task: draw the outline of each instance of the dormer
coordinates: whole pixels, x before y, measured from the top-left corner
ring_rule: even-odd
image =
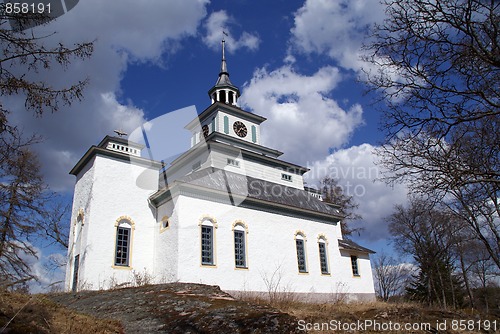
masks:
[[[212,104],[219,102],[231,105],[238,106],[237,101],[240,96],[240,92],[238,88],[232,84],[229,78],[229,73],[227,69],[227,65],[225,57],[225,41],[223,38],[222,43],[222,60],[221,67],[218,79],[216,83],[208,92]]]

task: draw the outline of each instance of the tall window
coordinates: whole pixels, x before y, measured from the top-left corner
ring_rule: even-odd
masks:
[[[318,243],[319,249],[320,265],[322,274],[329,274],[328,262],[327,255],[326,242],[322,239],[320,239]]]
[[[235,268],[248,268],[247,259],[247,251],[246,253],[247,246],[247,242],[246,237],[248,230],[246,223],[240,220],[236,220],[233,224],[232,228],[234,241],[234,246]]]
[[[118,224],[117,228],[116,237],[115,262],[115,266],[129,266],[130,257],[130,253],[131,233],[130,222],[126,220],[121,220]]]
[[[214,255],[213,234],[213,226],[203,225],[201,227],[201,254],[202,264],[207,265],[214,265],[214,258],[213,253]]]
[[[361,276],[359,275],[358,264],[358,257],[356,256],[351,256],[351,263],[353,276]]]
[[[296,249],[297,253],[298,269],[300,273],[307,273],[306,255],[305,250],[305,239],[304,235],[298,234],[296,236]]]
[[[79,255],[76,255],[74,259],[74,266],[73,277],[72,288],[72,292],[76,292],[77,291],[78,283],[79,265],[80,261],[79,260]]]

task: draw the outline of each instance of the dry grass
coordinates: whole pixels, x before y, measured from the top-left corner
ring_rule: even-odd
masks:
[[[270,303],[267,299],[246,296],[242,298],[252,303],[266,304],[276,308],[283,312],[287,313],[308,324],[325,324],[322,330],[309,330],[308,333],[337,333],[341,332],[362,333],[401,333],[401,330],[377,330],[373,328],[366,328],[362,330],[342,331],[329,326],[332,320],[338,323],[349,324],[368,321],[381,323],[416,324],[429,324],[431,330],[420,330],[402,331],[410,333],[497,333],[500,319],[470,311],[445,310],[437,308],[431,308],[415,303],[402,302],[394,303],[389,303],[377,301],[371,302],[345,302],[341,301],[334,303],[306,303],[291,299],[287,301],[282,299],[277,303]],[[474,321],[483,320],[497,321],[497,331],[453,331],[450,324],[454,320],[470,320]],[[447,325],[446,330],[438,330],[437,324],[446,321]]]
[[[119,322],[112,320],[101,320],[85,315],[81,314],[58,305],[48,300],[43,295],[29,295],[0,291],[0,333],[69,333],[73,334],[80,333],[123,333],[123,330]]]

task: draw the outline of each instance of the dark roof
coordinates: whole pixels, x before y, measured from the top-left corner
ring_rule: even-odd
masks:
[[[229,78],[229,74],[225,57],[225,40],[222,40],[222,58],[221,67],[218,79],[215,85],[209,92],[212,92],[215,88],[222,87],[229,87],[235,90],[236,90],[238,96],[240,96],[240,93],[238,88],[232,84],[232,83]]]
[[[354,251],[364,253],[370,253],[374,255],[375,251],[369,249],[361,246],[358,244],[350,240],[346,239],[338,239],[338,244],[340,249],[342,249]]]
[[[187,185],[198,189],[202,188],[212,192],[227,193],[233,198],[243,199],[241,203],[256,201],[263,204],[284,210],[294,211],[299,211],[313,215],[319,215],[326,219],[333,219],[337,221],[342,219],[337,210],[327,205],[310,194],[306,191],[255,178],[248,176],[214,168],[208,168],[193,173],[174,181],[173,184]],[[168,191],[164,189],[152,196],[154,198],[159,197],[161,192]],[[172,184],[168,186],[172,188]]]

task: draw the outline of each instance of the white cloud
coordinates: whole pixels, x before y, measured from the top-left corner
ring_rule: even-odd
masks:
[[[36,133],[44,137],[45,141],[36,146],[47,182],[55,191],[71,190],[74,184],[74,177],[67,175],[70,169],[90,146],[107,134],[111,134],[114,129],[120,128],[128,132],[140,125],[144,121],[144,112],[130,103],[123,104],[119,100],[121,79],[130,62],[151,62],[161,65],[160,58],[163,53],[172,53],[177,50],[183,38],[196,35],[197,30],[205,17],[207,1],[203,0],[169,1],[161,0],[149,1],[146,6],[143,2],[124,0],[119,2],[113,1],[83,0],[72,10],[46,26],[36,28],[35,33],[39,35],[48,35],[53,32],[57,33],[42,40],[48,45],[56,45],[61,42],[67,45],[85,41],[94,41],[94,53],[90,59],[72,61],[65,72],[57,65],[48,70],[42,70],[37,73],[26,73],[32,78],[43,81],[55,87],[65,87],[87,77],[91,80],[84,92],[84,99],[69,106],[61,108],[57,113],[45,115],[41,118],[35,118],[25,110],[21,97],[12,97],[3,101],[13,111],[11,119],[24,129],[25,134]]]
[[[305,175],[310,185],[316,185],[321,178],[328,176],[339,179],[344,191],[348,195],[353,196],[359,205],[359,213],[363,216],[363,220],[360,225],[366,229],[362,234],[363,239],[375,240],[386,238],[388,234],[387,228],[387,224],[384,219],[393,212],[394,204],[402,204],[406,203],[407,190],[405,186],[398,184],[391,188],[377,179],[381,177],[381,166],[376,165],[377,159],[374,153],[375,147],[369,144],[363,144],[361,145],[339,150],[328,156],[325,159],[319,160],[308,166],[312,170]]]
[[[240,102],[244,106],[269,119],[263,124],[262,135],[262,144],[285,152],[284,158],[295,162],[304,164],[308,161],[318,160],[328,154],[330,148],[339,148],[347,142],[354,129],[363,123],[362,116],[363,111],[360,105],[354,104],[347,111],[340,107],[337,102],[329,97],[329,93],[337,86],[341,79],[338,69],[330,66],[323,67],[311,76],[299,74],[290,66],[286,65],[273,71],[269,72],[264,68],[257,70],[249,83],[245,84],[243,94]]]
[[[213,12],[207,19],[204,25],[207,34],[203,38],[203,42],[209,47],[215,50],[220,48],[220,44],[223,37],[226,41],[226,47],[229,52],[233,52],[241,48],[246,48],[253,51],[257,50],[261,41],[258,36],[245,31],[242,32],[240,38],[235,38],[230,27],[234,23],[234,19],[229,16],[226,11],[222,10],[221,11]],[[223,30],[227,35],[228,36],[223,35]]]
[[[352,0],[335,1],[329,0],[307,0],[303,6],[295,13],[295,22],[292,32],[292,42],[295,49],[300,52],[308,54],[312,53],[325,54],[337,61],[340,66],[357,71],[366,65],[360,59],[361,53],[360,49],[368,27],[375,22],[381,22],[384,17],[383,7],[378,1]]]

